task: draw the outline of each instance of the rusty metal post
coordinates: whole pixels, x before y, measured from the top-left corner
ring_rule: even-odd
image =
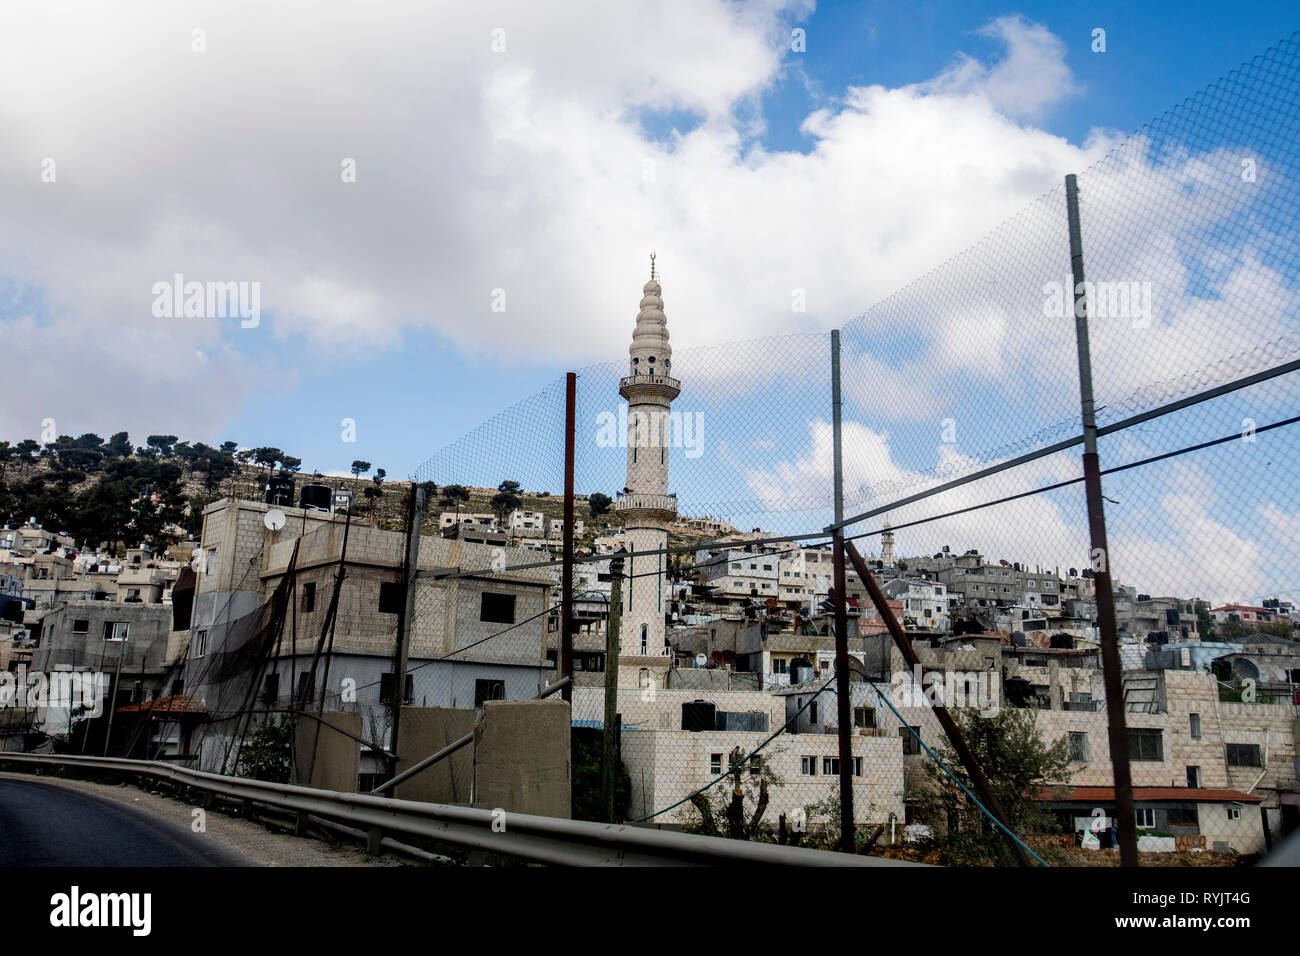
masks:
[[[942,702],[934,702],[933,707],[936,717],[971,779],[977,793],[988,809],[1009,831],[1010,827],[1005,813],[991,786],[947,708]],[[845,550],[909,668],[920,669],[921,663],[903,629],[889,607],[885,596],[860,554],[851,542],[845,542]],[[1022,866],[1029,867],[1034,865],[1026,849],[1006,832],[1001,832]]]
[[[1110,751],[1114,780],[1116,814],[1122,867],[1139,866],[1136,826],[1121,666],[1099,464],[1087,316],[1087,302],[1081,239],[1077,177],[1070,173],[1066,178],[1067,213],[1074,294],[1074,307],[1082,419],[1085,448],[1083,462],[1093,575],[1107,708]]]

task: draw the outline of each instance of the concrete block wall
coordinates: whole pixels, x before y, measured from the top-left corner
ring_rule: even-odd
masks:
[[[485,703],[474,730],[474,806],[569,819],[571,812],[571,724],[569,704],[562,700],[548,699],[537,701],[490,701]]]

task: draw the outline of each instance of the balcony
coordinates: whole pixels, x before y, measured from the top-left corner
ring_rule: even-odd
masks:
[[[634,398],[654,398],[670,401],[674,399],[681,393],[681,381],[669,376],[657,374],[625,376],[620,381],[620,394],[630,401]]]
[[[613,509],[618,513],[624,515],[637,515],[656,516],[670,519],[677,514],[677,499],[675,494],[640,493],[619,493]]]

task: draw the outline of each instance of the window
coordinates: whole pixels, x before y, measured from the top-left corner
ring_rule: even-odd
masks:
[[[1166,811],[1167,825],[1171,827],[1177,826],[1192,827],[1198,827],[1198,816],[1195,808],[1172,808]]]
[[[272,673],[265,675],[261,698],[262,702],[267,705],[271,705],[275,703],[278,698],[279,688],[279,673]]]
[[[382,582],[380,585],[378,605],[379,613],[400,614],[404,607],[404,589],[400,582]]]
[[[1258,744],[1236,744],[1230,743],[1226,745],[1227,755],[1227,762],[1229,766],[1249,767],[1262,767],[1260,748]]]
[[[1199,788],[1201,784],[1200,766],[1187,766],[1186,770],[1187,786],[1190,788]]]
[[[920,730],[920,726],[914,726],[910,728],[904,726],[898,728],[899,735],[903,742],[903,753],[906,755],[916,755],[922,752],[919,736]]]
[[[1241,812],[1239,807],[1226,807],[1227,817],[1228,821],[1236,821],[1240,819]]]
[[[788,661],[784,658],[772,658],[772,669],[774,673],[783,674],[788,673]]]
[[[756,776],[761,774],[763,769],[762,758],[759,756],[753,756],[749,762],[750,772],[751,774]]]
[[[128,622],[104,622],[103,640],[108,641],[126,641],[128,636],[129,626]]]
[[[200,630],[196,632],[192,652],[193,658],[201,658],[207,653],[208,633],[206,630]]]
[[[89,620],[83,619],[78,619],[73,622],[72,632],[83,634],[88,633],[89,629]]]
[[[1152,808],[1137,808],[1135,812],[1136,818],[1136,827],[1143,828],[1153,829],[1155,826],[1155,810]]]
[[[834,757],[822,757],[822,774],[830,776],[833,775],[837,776],[840,771],[840,764],[838,756]],[[862,776],[862,757],[852,757],[853,767],[852,775],[858,777]]]
[[[515,623],[515,595],[492,592],[483,592],[481,596],[480,621],[489,623],[510,624]]]
[[[1091,759],[1087,732],[1069,732],[1068,736],[1070,757],[1071,762],[1087,762]]]
[[[380,685],[380,703],[385,704],[391,704],[392,702],[395,674],[391,672],[381,674]],[[403,704],[411,704],[413,700],[413,675],[405,674],[405,688]]]
[[[302,595],[301,608],[303,612],[311,612],[315,610],[316,582],[309,582],[304,584]]]
[[[808,712],[810,721],[813,725],[818,722],[818,705],[815,699],[810,703]]]
[[[722,753],[714,753],[710,755],[710,774],[715,776],[721,774],[722,770]]]
[[[480,707],[486,700],[501,700],[505,699],[504,679],[477,679],[475,683],[475,707]]]
[[[297,696],[300,702],[308,702],[314,695],[314,688],[311,682],[311,672],[300,673],[298,681]],[[381,680],[381,691],[382,689],[382,678]]]
[[[1189,715],[1189,723],[1190,735],[1192,739],[1201,739],[1201,722],[1199,714],[1193,713]]]
[[[855,728],[872,728],[876,727],[876,720],[875,709],[866,705],[855,707],[853,716]]]
[[[1128,732],[1131,761],[1139,761],[1158,762],[1163,760],[1162,732],[1158,729],[1136,728],[1130,728]]]
[[[817,776],[817,757],[806,755],[801,757],[801,768],[800,773],[804,776]]]

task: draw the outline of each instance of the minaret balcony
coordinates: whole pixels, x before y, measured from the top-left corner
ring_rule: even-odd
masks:
[[[618,494],[614,507],[614,511],[626,519],[632,517],[656,517],[671,521],[677,514],[677,499],[675,494],[623,492]]]
[[[666,375],[650,374],[624,377],[620,381],[619,394],[630,403],[664,401],[669,403],[681,393],[681,381]]]

